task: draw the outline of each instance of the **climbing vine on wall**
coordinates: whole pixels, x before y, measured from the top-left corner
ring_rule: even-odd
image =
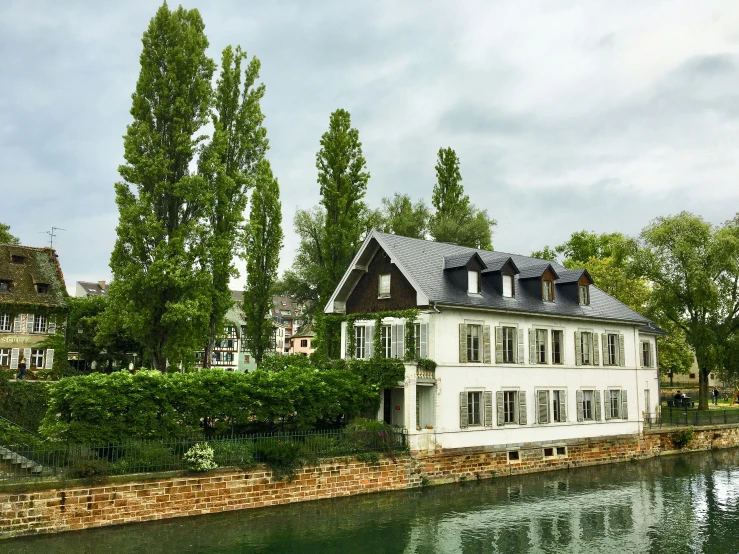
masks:
[[[349,314],[341,316],[333,315],[327,317],[339,322],[346,322],[347,326],[346,333],[346,356],[352,359],[355,355],[356,349],[356,334],[354,330],[356,321],[373,321],[375,326],[376,331],[373,338],[373,357],[382,357],[381,328],[383,319],[390,318],[403,319],[406,323],[407,330],[405,334],[405,351],[404,360],[411,361],[417,358],[416,354],[415,335],[413,326],[418,318],[420,311],[419,309],[408,309],[406,310],[390,310],[372,313],[353,314]]]

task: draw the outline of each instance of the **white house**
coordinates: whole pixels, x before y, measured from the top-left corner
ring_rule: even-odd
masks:
[[[654,417],[659,404],[656,336],[663,332],[647,319],[595,287],[586,270],[570,270],[549,261],[391,235],[372,230],[325,308],[326,313],[368,316],[342,325],[342,351],[346,357],[369,358],[373,353],[375,333],[380,332],[384,356],[403,358],[406,332],[414,332],[417,356],[435,361],[435,370],[407,362],[404,382],[383,392],[379,418],[408,430],[413,450],[543,443],[551,456],[566,454],[566,447],[556,443],[570,439],[638,433],[646,417]],[[420,309],[419,319],[413,323],[394,318],[382,319],[382,329],[374,329],[374,312]],[[347,341],[347,332],[353,332],[355,341]],[[347,346],[354,343],[353,352],[347,352]]]

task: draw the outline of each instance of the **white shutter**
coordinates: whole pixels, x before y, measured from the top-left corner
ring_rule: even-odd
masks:
[[[527,410],[526,395],[525,391],[521,391],[518,393],[519,399],[519,419],[518,423],[521,425],[527,425]]]
[[[567,395],[566,390],[559,390],[559,410],[560,422],[567,422]]]
[[[520,365],[525,363],[524,342],[524,335],[523,330],[519,328],[516,332],[518,338],[518,342],[517,361]]]
[[[405,329],[405,323],[400,323],[396,325],[397,354],[397,358],[402,359],[406,357]]]
[[[33,314],[27,314],[26,321],[26,333],[30,333],[29,334],[33,332],[34,316]]]
[[[48,328],[48,332],[50,335],[54,335],[56,334],[56,330],[57,324],[55,323],[49,323]]]
[[[420,326],[420,358],[428,358],[428,324],[423,322]]]
[[[45,361],[45,369],[53,369],[54,349],[48,349],[46,350]]]
[[[374,325],[370,325],[368,324],[365,329],[365,358],[368,359],[374,357],[374,331],[375,333]]]
[[[8,367],[12,370],[14,370],[18,369],[19,360],[20,352],[19,348],[13,348],[11,351],[10,366]]]
[[[486,391],[483,393],[484,399],[484,426],[489,427],[493,425],[493,408],[492,391]]]
[[[460,428],[464,429],[468,427],[468,397],[466,392],[460,392]]]
[[[529,363],[533,365],[537,363],[536,346],[536,340],[535,331],[532,327],[528,332],[529,338]]]
[[[539,424],[545,424],[549,422],[548,413],[548,391],[537,391],[537,415]]]
[[[389,327],[390,337],[390,343],[391,349],[390,358],[398,358],[397,337],[397,326],[393,324]]]
[[[584,421],[584,406],[583,391],[579,390],[576,391],[577,413],[577,421],[580,422]]]
[[[628,412],[627,391],[622,389],[621,394],[621,418],[627,420],[628,420]]]
[[[29,348],[24,348],[23,351],[23,357],[25,360],[25,362],[27,370],[30,370],[31,364],[31,349]]]
[[[21,333],[22,331],[22,314],[18,314],[14,319],[13,330],[14,333]]]
[[[574,334],[575,346],[575,353],[576,359],[575,361],[576,365],[582,365],[582,360],[581,337],[581,333],[576,331]]]

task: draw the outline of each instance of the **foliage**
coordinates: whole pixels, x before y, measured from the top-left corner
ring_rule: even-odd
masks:
[[[680,430],[676,432],[671,435],[671,439],[674,445],[679,449],[686,447],[694,438],[694,430],[691,426],[690,428]]]
[[[305,447],[301,443],[273,438],[266,438],[256,442],[255,447],[257,452],[273,472],[273,476],[277,481],[287,478],[289,482],[295,478],[295,472],[307,464],[315,460],[315,456]]]
[[[572,234],[569,240],[556,248],[556,252],[564,256],[565,260],[564,265],[569,269],[576,269],[582,267],[592,258],[601,259],[612,258],[616,266],[623,267],[634,257],[638,248],[638,242],[634,239],[617,232],[600,234],[583,230]]]
[[[268,316],[272,303],[272,295],[276,280],[283,235],[281,227],[281,207],[278,181],[273,177],[268,160],[261,160],[258,165],[256,187],[252,196],[252,206],[246,233],[246,262],[247,280],[243,304],[246,322],[243,339],[258,365],[262,361],[273,339],[273,321]]]
[[[479,210],[469,202],[469,197],[464,193],[464,189],[461,183],[460,163],[455,151],[450,148],[440,148],[437,159],[436,170],[437,181],[433,188],[432,203],[437,212],[430,218],[429,227],[430,233],[436,242],[448,242],[467,247],[492,250],[492,233],[491,229],[497,222],[489,217],[486,210]]]
[[[255,465],[254,456],[254,450],[251,442],[232,440],[224,440],[220,441],[214,441],[209,443],[214,452],[214,462],[220,467],[236,467],[246,469],[253,467]]]
[[[311,367],[315,367],[315,365],[309,357],[298,354],[283,354],[285,355],[273,356],[269,356],[264,358],[259,365],[259,369],[269,372],[281,371],[296,367],[304,368]]]
[[[188,469],[198,472],[206,472],[217,468],[218,466],[214,461],[214,450],[206,443],[197,443],[184,454],[183,459]]]
[[[379,445],[381,451],[390,456],[394,462],[397,455],[396,448],[391,439],[393,435],[393,430],[391,426],[381,421],[371,420],[363,418],[355,418],[347,427],[344,434],[345,440],[351,445],[352,451],[363,453],[372,453],[377,451]],[[360,460],[361,461],[376,461],[376,459],[372,460]]]
[[[422,199],[413,204],[409,195],[396,192],[392,198],[386,197],[382,199],[382,223],[378,226],[385,232],[417,239],[424,239],[428,230],[430,211]]]
[[[0,445],[8,446],[15,445],[21,445],[32,446],[40,443],[39,439],[35,437],[27,431],[6,421],[0,419]]]
[[[49,402],[52,384],[23,381],[10,381],[0,380],[0,416],[10,420],[24,428],[33,432],[37,432],[46,413]]]
[[[21,243],[18,238],[14,236],[10,233],[10,226],[2,223],[0,223],[0,244],[12,244],[17,245]]]
[[[422,358],[418,358],[417,363],[419,368],[431,371],[435,370],[437,365],[436,362],[430,359]]]
[[[172,12],[165,3],[159,8],[142,39],[141,68],[131,109],[133,119],[124,138],[124,164],[118,168],[123,181],[116,184],[116,200],[119,210],[117,237],[110,263],[114,278],[109,290],[112,308],[125,314],[134,337],[148,350],[154,368],[163,371],[168,363],[189,363],[193,352],[201,348],[207,332],[211,303],[209,290],[212,280],[207,270],[208,255],[204,218],[208,215],[209,191],[205,177],[190,174],[190,167],[203,136],[197,135],[207,123],[211,101],[211,80],[216,65],[205,53],[208,45],[203,22],[197,10],[186,10],[180,7]]]
[[[557,261],[558,254],[556,250],[547,245],[542,249],[531,253],[531,257],[533,258],[545,260],[553,262]]]
[[[686,342],[694,350],[699,368],[699,408],[707,411],[709,401],[708,378],[710,372],[730,367],[727,363],[732,360],[733,345],[739,333],[739,224],[739,216],[716,228],[693,214],[683,212],[675,216],[656,218],[641,234],[643,246],[639,253],[637,263],[641,273],[653,283],[653,299],[665,318],[673,322],[684,334]]]
[[[611,257],[601,258],[592,257],[580,266],[588,271],[597,287],[628,306],[639,313],[648,313],[651,291],[646,279],[634,275],[630,266],[625,267],[617,265],[616,258]]]
[[[668,319],[662,318],[660,321],[661,328],[666,331],[667,335],[662,337],[657,337],[659,357],[658,355],[659,369],[661,374],[666,375],[672,373],[684,374],[689,372],[694,362],[694,355],[692,351],[686,343],[683,331]]]

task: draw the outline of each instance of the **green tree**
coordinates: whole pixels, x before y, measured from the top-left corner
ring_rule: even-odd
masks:
[[[19,244],[19,239],[10,233],[10,226],[5,224],[0,223],[0,244]]]
[[[700,217],[687,212],[683,212],[675,216],[657,218],[642,231],[641,237],[644,247],[639,254],[638,263],[645,276],[653,283],[655,303],[659,306],[665,317],[681,329],[687,342],[694,351],[699,369],[699,408],[707,411],[709,398],[708,379],[711,372],[725,368],[739,329],[739,215],[720,227],[714,227]]]
[[[261,362],[269,347],[272,334],[272,319],[267,317],[272,304],[272,297],[277,279],[277,271],[283,236],[281,225],[281,205],[279,197],[279,184],[273,176],[268,160],[263,160],[258,163],[256,186],[252,196],[251,211],[246,233],[246,262],[247,279],[243,305],[243,309],[246,316],[246,326],[244,337],[248,349],[254,357],[257,364]]]
[[[432,204],[436,211],[430,219],[429,230],[434,240],[438,242],[449,242],[464,246],[488,250],[492,249],[492,227],[496,225],[496,221],[488,217],[487,210],[478,210],[469,200],[461,183],[460,163],[455,151],[450,148],[441,148],[438,153],[436,168],[437,181],[434,187],[432,195]]]
[[[600,259],[611,258],[618,267],[626,268],[633,259],[638,249],[638,242],[634,239],[617,232],[600,234],[584,230],[573,233],[568,241],[556,247],[555,251],[565,257],[564,265],[569,269],[580,268],[592,258]]]
[[[531,257],[534,258],[556,262],[558,257],[558,254],[556,250],[547,245],[542,249],[531,253]]]
[[[203,136],[198,135],[208,120],[214,62],[205,54],[208,44],[202,20],[197,10],[186,10],[181,7],[171,12],[165,3],[157,11],[142,39],[141,68],[131,108],[133,119],[124,138],[124,164],[118,168],[123,181],[116,184],[116,200],[119,210],[118,236],[110,261],[114,279],[110,287],[111,309],[123,313],[136,340],[145,346],[155,369],[164,370],[168,364],[189,363],[193,360],[192,352],[202,348],[211,310],[210,277],[208,273],[207,230],[208,182],[203,177],[191,174],[190,167]]]
[[[208,367],[211,362],[211,354],[217,331],[222,328],[222,322],[233,301],[229,285],[231,278],[239,276],[232,259],[234,246],[242,242],[243,213],[246,208],[248,190],[253,185],[257,165],[263,159],[268,146],[260,104],[265,92],[264,84],[255,85],[259,75],[260,61],[253,57],[243,72],[243,86],[241,64],[248,56],[238,46],[235,50],[229,45],[222,53],[221,71],[216,86],[213,103],[212,120],[214,130],[211,142],[205,146],[199,161],[199,172],[207,181],[210,195],[207,214],[209,234],[207,267],[212,279],[209,289],[211,294],[208,337],[205,345],[204,366]]]
[[[396,192],[392,198],[386,197],[382,199],[383,206],[382,210],[383,220],[381,227],[385,232],[417,239],[424,239],[428,230],[428,224],[430,216],[430,211],[422,199],[413,204],[409,195]]]

